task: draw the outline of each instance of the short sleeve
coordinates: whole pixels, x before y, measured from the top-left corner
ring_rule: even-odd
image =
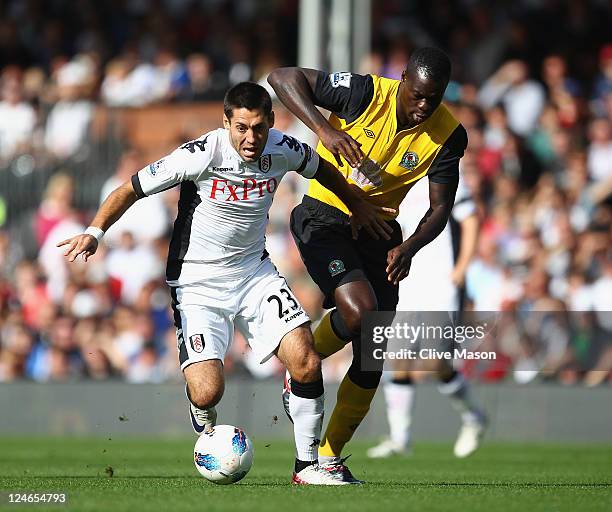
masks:
[[[295,171],[307,178],[312,178],[318,170],[319,158],[318,154],[307,144],[302,142],[295,138],[284,133],[275,131],[273,136],[281,138],[275,145],[282,149],[287,162],[287,171]]]
[[[365,110],[372,100],[374,91],[373,81],[371,75],[361,75],[348,72],[337,72],[329,74],[319,71],[314,91],[315,104],[328,110],[349,123],[357,119]]]
[[[304,157],[302,162],[296,170],[296,172],[309,179],[314,177],[318,170],[319,162],[319,156],[316,151],[307,144],[302,142],[302,144],[304,151]]]
[[[216,142],[215,132],[211,132],[197,139],[185,143],[165,157],[148,165],[132,176],[132,184],[136,194],[140,198],[169,189],[183,181],[194,181],[202,178],[212,160]]]
[[[434,160],[427,174],[430,181],[442,184],[456,183],[459,178],[459,160],[463,157],[467,144],[467,132],[463,126],[459,125],[449,137]]]

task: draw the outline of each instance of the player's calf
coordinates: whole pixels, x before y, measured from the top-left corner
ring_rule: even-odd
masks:
[[[186,393],[189,403],[189,414],[191,423],[195,432],[199,435],[206,431],[211,429],[216,424],[217,414],[215,406],[222,398],[224,391],[224,385],[223,368],[220,360],[216,359],[194,363],[188,366],[184,369],[184,373],[186,380]]]
[[[321,437],[321,431],[324,409],[324,393],[320,357],[315,351],[312,335],[308,327],[302,326],[291,331],[283,337],[277,351],[278,356],[288,369],[291,381],[288,403],[289,415],[293,422],[296,448],[295,474],[301,474],[306,467],[316,465],[318,458],[318,448]]]

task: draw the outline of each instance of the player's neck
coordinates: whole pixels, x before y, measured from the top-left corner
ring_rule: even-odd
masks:
[[[396,96],[396,126],[397,124],[396,132],[398,132],[412,128],[416,125],[413,120],[404,115],[404,111],[402,107],[400,98],[399,89]]]

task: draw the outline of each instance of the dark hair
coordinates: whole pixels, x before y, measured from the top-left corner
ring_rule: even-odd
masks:
[[[241,82],[230,88],[226,93],[224,99],[224,112],[228,119],[231,119],[234,109],[245,108],[249,110],[256,110],[261,109],[266,116],[270,116],[272,109],[272,103],[271,98],[268,92],[264,87],[252,82]]]
[[[415,50],[411,55],[407,67],[408,71],[417,72],[424,77],[438,81],[448,82],[450,78],[451,68],[451,63],[447,54],[443,51],[434,47],[425,47]]]

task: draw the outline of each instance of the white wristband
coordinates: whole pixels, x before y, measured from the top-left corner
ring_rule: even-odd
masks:
[[[99,228],[93,226],[89,226],[85,231],[84,233],[93,236],[98,242],[99,243],[103,236],[104,236],[105,232]]]

